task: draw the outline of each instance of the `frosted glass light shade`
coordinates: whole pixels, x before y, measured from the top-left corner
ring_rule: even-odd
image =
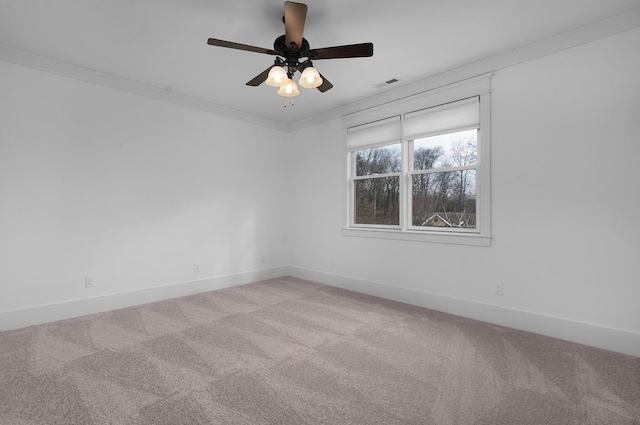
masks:
[[[286,73],[282,67],[274,66],[269,72],[266,82],[267,85],[276,87],[280,87],[283,85],[287,84],[288,77]]]
[[[278,89],[278,94],[284,97],[294,97],[299,95],[300,93],[296,83],[292,79],[288,79],[287,83],[285,85],[281,86],[279,90]]]
[[[315,88],[319,86],[323,83],[323,80],[316,69],[310,66],[305,68],[299,80],[300,86],[307,88]]]

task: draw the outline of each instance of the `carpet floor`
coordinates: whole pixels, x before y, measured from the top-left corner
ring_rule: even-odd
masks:
[[[624,355],[398,303],[290,277],[286,277],[221,290],[0,333],[0,423],[4,425],[81,424],[153,425],[242,424],[368,424],[534,425],[640,424],[640,358]]]

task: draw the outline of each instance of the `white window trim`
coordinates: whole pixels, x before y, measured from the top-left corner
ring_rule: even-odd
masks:
[[[490,85],[491,73],[480,76],[375,107],[343,117],[344,157],[347,162],[343,168],[347,171],[343,189],[345,195],[344,218],[342,236],[438,243],[456,244],[476,246],[491,246],[491,165],[490,150],[491,130],[490,107]],[[419,230],[415,227],[408,225],[406,218],[410,200],[406,197],[406,190],[400,191],[400,202],[403,212],[399,217],[400,226],[374,226],[352,224],[353,213],[351,176],[353,165],[349,159],[353,157],[348,151],[346,141],[348,128],[431,107],[475,96],[480,97],[480,120],[481,126],[478,143],[478,168],[477,175],[478,183],[476,195],[478,200],[476,214],[478,229],[431,229]],[[403,150],[403,169],[409,171],[408,156]],[[405,172],[401,178],[410,179],[410,173]],[[407,149],[407,143],[402,143],[402,150]],[[404,180],[405,185],[410,183]]]

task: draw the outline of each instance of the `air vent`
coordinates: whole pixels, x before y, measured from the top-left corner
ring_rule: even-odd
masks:
[[[394,83],[398,82],[398,80],[397,78],[394,78],[390,79],[381,83],[375,84],[374,83],[374,87],[379,88],[381,88]]]

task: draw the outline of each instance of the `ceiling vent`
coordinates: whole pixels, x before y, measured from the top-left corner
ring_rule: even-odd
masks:
[[[390,79],[381,83],[375,84],[374,83],[374,87],[379,88],[381,88],[394,83],[398,82],[398,80],[397,78],[394,78]]]

